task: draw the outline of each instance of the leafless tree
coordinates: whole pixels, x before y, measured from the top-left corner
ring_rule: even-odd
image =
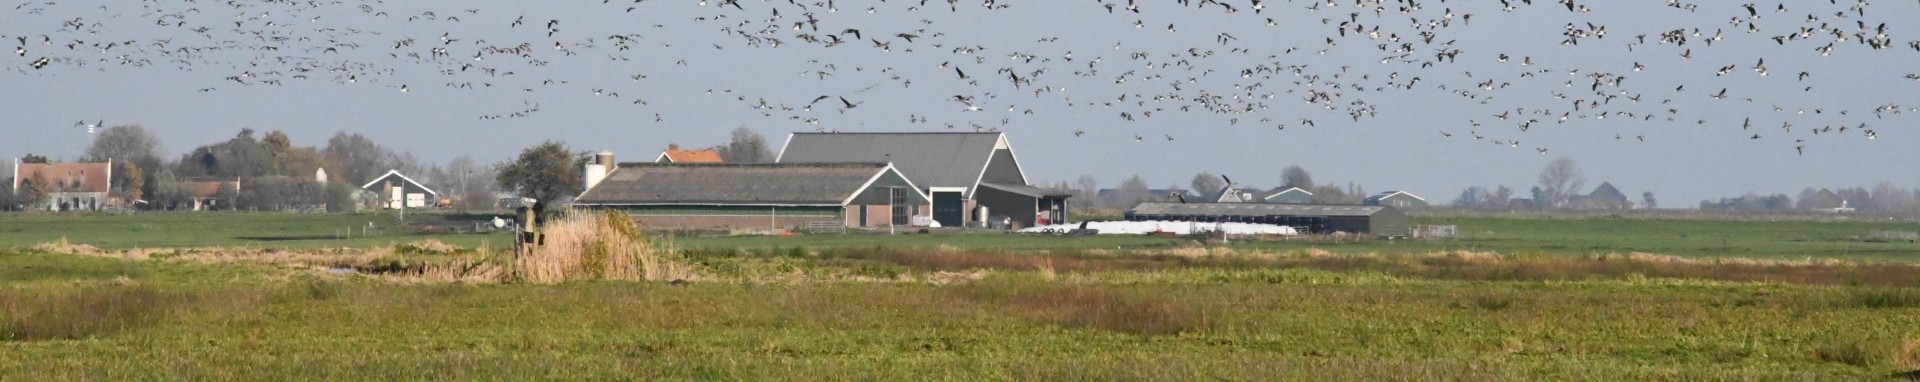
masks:
[[[775,158],[764,136],[757,132],[745,126],[741,126],[732,132],[730,140],[728,144],[717,149],[717,153],[721,156],[723,161],[729,163],[768,163],[773,162]]]
[[[86,162],[100,162],[111,161],[123,169],[127,164],[149,172],[158,170],[162,161],[159,155],[162,147],[159,137],[138,125],[111,126],[97,135],[85,150],[82,160]],[[110,185],[126,194],[137,192],[151,191],[151,186],[146,181],[134,181],[127,171],[115,171]]]
[[[1072,206],[1084,210],[1103,207],[1100,198],[1098,197],[1099,185],[1098,180],[1090,175],[1083,175],[1075,180],[1075,186],[1078,187],[1076,194],[1073,198],[1069,199]]]
[[[1566,157],[1558,157],[1549,163],[1542,171],[1539,176],[1539,184],[1543,192],[1543,196],[1550,200],[1537,200],[1542,206],[1553,207],[1563,207],[1572,195],[1576,195],[1584,186],[1586,178],[1574,160]]]

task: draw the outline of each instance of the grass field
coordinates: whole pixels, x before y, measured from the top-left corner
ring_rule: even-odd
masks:
[[[675,251],[660,255],[695,272],[694,282],[576,281],[549,285],[435,282],[408,272],[422,263],[499,259],[473,247],[507,236],[409,234],[349,239],[257,240],[266,236],[300,237],[338,224],[365,224],[366,216],[208,215],[188,222],[140,215],[108,217],[0,216],[0,380],[245,379],[784,379],[1355,380],[1877,380],[1914,378],[1920,367],[1920,265],[1911,264],[1913,243],[1870,241],[1869,232],[1920,230],[1903,224],[1479,218],[1426,222],[1461,225],[1463,240],[1338,243],[1261,242],[1199,248],[1185,239],[946,235],[671,238]],[[430,239],[457,244],[462,249],[424,252],[391,245]],[[93,252],[43,244],[62,238],[107,249]],[[223,247],[188,251],[115,251],[169,246]],[[328,271],[350,262],[358,272]]]

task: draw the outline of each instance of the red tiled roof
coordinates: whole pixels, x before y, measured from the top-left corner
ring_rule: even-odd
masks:
[[[722,163],[723,161],[716,151],[711,149],[701,150],[680,150],[669,148],[663,154],[673,163]]]
[[[232,184],[238,192],[238,180],[232,181],[184,181],[180,183],[183,191],[192,197],[199,198],[211,198],[216,196],[220,188],[224,184]]]
[[[62,163],[52,164],[20,163],[15,176],[20,183],[33,180],[36,175],[43,176],[53,185],[52,192],[93,192],[106,193],[110,188],[110,163]]]

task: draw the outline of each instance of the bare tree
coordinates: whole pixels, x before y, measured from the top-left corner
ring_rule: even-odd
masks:
[[[1136,174],[1122,181],[1111,195],[1107,206],[1114,208],[1130,208],[1139,203],[1147,201],[1151,198],[1149,187],[1142,177]]]
[[[398,153],[373,141],[357,133],[348,133],[343,131],[337,133],[329,139],[326,147],[320,150],[320,156],[330,168],[328,172],[330,176],[355,185],[363,184],[384,173],[389,170],[399,170],[404,173],[417,173],[421,170],[418,160],[411,155]]]
[[[1559,157],[1550,162],[1542,171],[1539,176],[1539,185],[1546,200],[1535,200],[1541,205],[1547,207],[1563,207],[1572,195],[1576,195],[1583,186],[1586,178],[1574,160],[1566,157]]]
[[[493,184],[491,180],[496,178],[496,169],[492,166],[483,165],[469,156],[463,155],[452,160],[445,167],[435,167],[437,173],[433,181],[437,190],[445,190],[446,195],[454,199],[454,207],[465,210],[486,208],[492,204]]]
[[[1075,198],[1069,199],[1073,206],[1085,210],[1100,207],[1100,201],[1098,197],[1099,184],[1096,178],[1089,175],[1083,175],[1076,179],[1075,184],[1078,188]]]
[[[1311,176],[1305,169],[1297,165],[1290,165],[1282,171],[1282,188],[1292,188],[1297,187],[1305,190],[1312,189],[1315,185]]]
[[[745,126],[741,126],[732,132],[730,140],[728,144],[717,149],[717,153],[721,156],[723,161],[729,163],[768,163],[773,162],[775,158],[764,136],[757,132]]]
[[[157,135],[149,132],[139,125],[125,125],[110,127],[96,135],[83,154],[83,162],[100,162],[111,161],[117,164],[122,164],[121,168],[137,168],[144,171],[157,171],[162,161],[159,155],[161,143]],[[136,180],[129,176],[136,173],[121,170],[113,173],[110,182],[113,187],[125,193],[134,194],[151,190],[151,186],[143,179]]]

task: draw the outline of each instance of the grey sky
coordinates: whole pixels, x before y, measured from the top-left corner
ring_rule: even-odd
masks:
[[[1281,167],[1299,163],[1323,182],[1355,182],[1372,192],[1402,188],[1444,203],[1466,186],[1506,185],[1525,192],[1543,165],[1558,155],[1578,160],[1593,184],[1609,180],[1631,195],[1653,190],[1667,207],[1751,191],[1795,194],[1802,186],[1869,187],[1883,179],[1912,188],[1920,138],[1912,130],[1920,97],[1920,52],[1909,46],[1920,5],[1899,1],[1869,5],[1861,18],[1846,4],[1803,2],[1758,4],[1757,20],[1735,2],[1699,2],[1692,12],[1652,0],[1590,2],[1584,14],[1547,0],[1502,13],[1500,2],[1419,2],[1422,8],[1403,15],[1392,2],[1380,13],[1343,4],[1271,1],[1256,15],[1245,0],[1228,1],[1240,11],[1143,0],[1138,14],[1092,1],[997,1],[1002,10],[965,0],[952,12],[944,2],[846,1],[799,6],[783,1],[742,0],[741,9],[693,0],[595,3],[410,1],[391,3],[345,2],[320,6],[164,1],[108,5],[28,2],[0,11],[1,93],[9,133],[0,142],[0,155],[76,158],[90,137],[74,122],[138,123],[162,135],[169,156],[230,137],[241,128],[286,130],[298,145],[320,145],[337,130],[355,131],[437,163],[465,154],[493,162],[546,138],[586,150],[612,149],[624,160],[646,160],[670,143],[693,146],[721,145],[736,126],[750,126],[778,144],[795,131],[973,131],[976,126],[1008,132],[1033,178],[1051,182],[1091,174],[1108,186],[1136,172],[1156,186],[1185,185],[1195,172],[1210,171],[1263,187],[1277,186]],[[1770,38],[1825,24],[1849,35],[1825,58],[1815,49],[1835,40],[1829,33],[1779,45]],[[1891,47],[1875,51],[1853,39],[1857,21],[1886,25]],[[821,37],[859,28],[864,39],[833,47],[801,41],[800,33]],[[1563,45],[1568,24],[1605,26],[1606,35]],[[1381,35],[1338,37],[1335,27],[1350,18]],[[1683,29],[1688,44],[1658,43],[1661,32]],[[475,52],[525,43],[528,56]],[[1412,24],[1441,18],[1454,13],[1450,27],[1415,29]],[[1431,62],[1442,48],[1459,50],[1455,62]],[[1403,42],[1414,48],[1404,58],[1382,63]],[[811,11],[820,30],[793,30]],[[625,51],[608,36],[638,34]],[[1308,105],[1309,91],[1326,91],[1332,100]],[[540,108],[523,118],[481,119],[528,109]],[[969,96],[981,111],[967,112],[955,96]],[[1016,89],[1004,68],[1032,81]],[[1605,102],[1573,112],[1574,99]],[[1348,111],[1371,108],[1372,114],[1355,121]],[[1750,70],[1763,57],[1769,76]],[[1234,109],[1229,114],[1206,111],[1208,104]],[[26,36],[25,56],[10,54]],[[1244,68],[1281,69],[1242,76]],[[1596,71],[1609,82],[1592,90]],[[838,96],[859,105],[843,111]],[[1892,104],[1903,113],[1873,113]]]

